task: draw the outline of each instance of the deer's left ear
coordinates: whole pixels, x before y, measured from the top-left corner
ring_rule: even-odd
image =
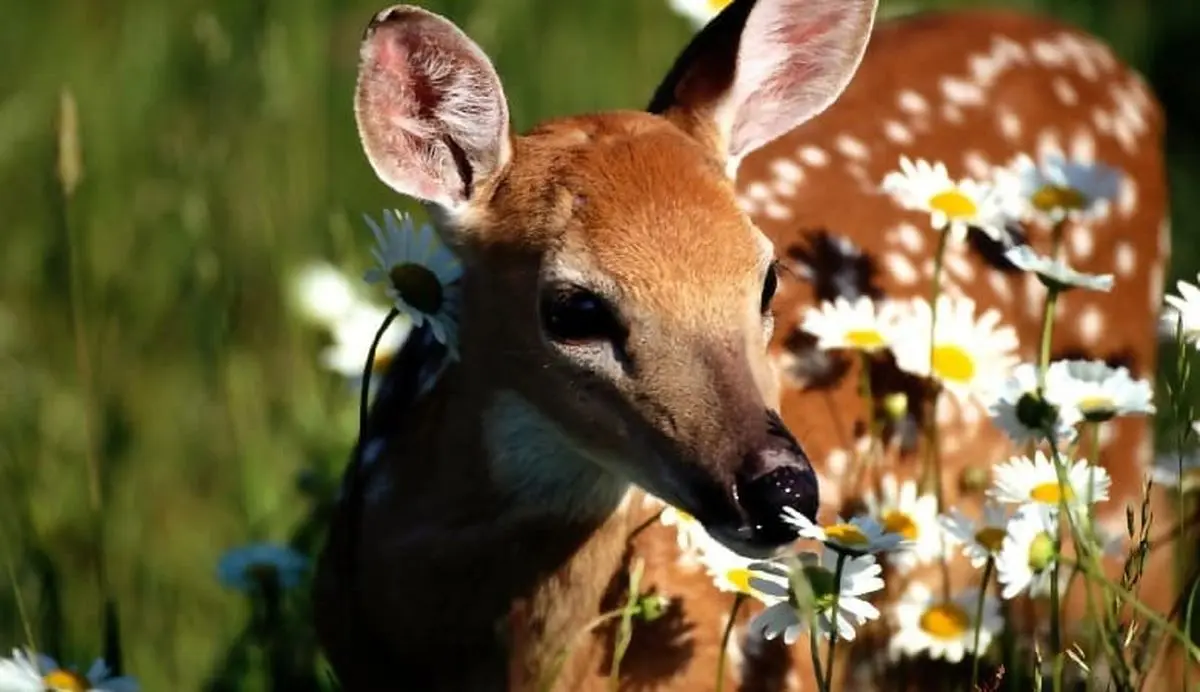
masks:
[[[713,148],[727,161],[727,169],[733,176],[741,160],[747,155],[827,109],[848,85],[864,54],[873,24],[878,0],[735,0],[703,29],[685,49],[657,91],[648,110],[659,113]]]

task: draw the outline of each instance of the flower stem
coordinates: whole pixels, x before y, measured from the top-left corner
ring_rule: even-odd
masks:
[[[834,582],[834,588],[830,610],[831,631],[830,636],[823,689],[828,692],[832,689],[832,681],[834,666],[834,657],[838,640],[838,619],[839,599],[841,588],[841,581],[846,558],[846,554],[839,551],[835,569]]]
[[[929,329],[929,380],[932,386],[928,397],[924,403],[924,446],[922,475],[924,488],[927,493],[932,488],[938,513],[945,512],[945,505],[942,484],[942,470],[939,449],[939,434],[937,416],[937,411],[940,387],[935,375],[935,360],[936,348],[935,344],[938,300],[941,294],[941,280],[946,252],[951,231],[946,228],[941,231],[935,253],[930,299],[931,319]],[[949,600],[950,592],[949,566],[945,558],[945,543],[943,537],[941,551],[942,597]]]
[[[979,649],[981,634],[983,615],[989,583],[994,567],[994,559],[989,555],[983,573],[976,609],[975,629],[972,648],[973,654],[971,684],[969,689],[973,691],[978,689],[978,677],[980,660],[982,653]]]
[[[1061,688],[1064,656],[1062,649],[1061,619],[1059,591],[1060,562],[1056,560],[1052,568],[1051,579],[1050,605],[1051,611],[1050,634],[1053,657],[1052,689],[1056,692],[1060,692]]]
[[[609,689],[614,692],[620,688],[620,666],[631,642],[632,634],[633,617],[637,610],[644,566],[644,562],[640,558],[635,560],[630,570],[626,604],[622,609],[620,621],[612,658],[612,662],[609,673]]]
[[[738,592],[735,597],[729,613],[729,618],[723,630],[717,665],[717,675],[715,692],[723,692],[725,680],[726,654],[738,612],[746,599],[746,594]]]
[[[1038,395],[1044,395],[1046,374],[1049,364],[1052,336],[1059,290],[1050,287],[1046,300],[1043,318],[1043,323],[1040,346],[1037,377]]]

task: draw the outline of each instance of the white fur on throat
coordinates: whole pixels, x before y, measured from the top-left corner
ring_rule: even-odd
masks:
[[[503,390],[495,394],[484,414],[483,435],[493,481],[510,493],[520,505],[518,511],[551,515],[566,518],[592,519],[607,516],[616,510],[630,487],[629,483],[607,471],[550,419],[515,391]]]

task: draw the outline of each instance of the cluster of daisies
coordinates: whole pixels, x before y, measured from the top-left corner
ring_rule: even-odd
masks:
[[[784,518],[801,538],[819,542],[819,550],[767,562],[741,556],[714,540],[694,518],[671,506],[663,510],[659,521],[675,528],[683,557],[703,565],[718,589],[751,597],[766,606],[749,625],[768,639],[780,637],[791,645],[815,623],[823,637],[854,640],[858,628],[882,615],[866,598],[884,588],[881,560],[901,575],[917,567],[949,559],[956,547],[971,565],[995,574],[1002,599],[1046,596],[1063,549],[1059,537],[1059,511],[1063,504],[1082,518],[1092,504],[1107,500],[1111,481],[1104,469],[1079,459],[1070,466],[1065,487],[1060,485],[1051,461],[1039,452],[1034,458],[1016,457],[998,466],[980,517],[973,519],[956,510],[939,515],[933,494],[920,494],[914,481],[900,482],[891,474],[882,478],[880,496],[866,495],[867,513],[821,527],[795,511],[785,511]],[[937,593],[919,580],[911,580],[901,598],[891,608],[893,628],[888,651],[893,658],[923,654],[957,663],[970,651],[985,651],[1004,626],[997,599],[986,593],[988,582],[951,594]],[[811,599],[802,605],[793,581],[799,575],[811,591]]]

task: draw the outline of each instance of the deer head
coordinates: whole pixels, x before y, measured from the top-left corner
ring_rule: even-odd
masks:
[[[813,517],[819,504],[816,476],[800,444],[779,419],[777,379],[765,352],[773,327],[771,302],[777,283],[772,245],[739,208],[733,183],[738,164],[747,155],[824,110],[844,90],[860,61],[873,23],[876,0],[737,0],[695,38],[658,90],[648,112],[621,112],[556,120],[519,137],[512,132],[502,82],[483,51],[448,20],[413,6],[393,6],[374,17],[363,40],[355,106],[362,143],[376,174],[395,191],[424,201],[436,226],[464,260],[460,377],[456,381],[476,407],[493,482],[528,508],[580,517],[611,512],[631,482],[694,515],[719,539],[741,552],[769,552],[795,537],[779,517],[786,506]]]

